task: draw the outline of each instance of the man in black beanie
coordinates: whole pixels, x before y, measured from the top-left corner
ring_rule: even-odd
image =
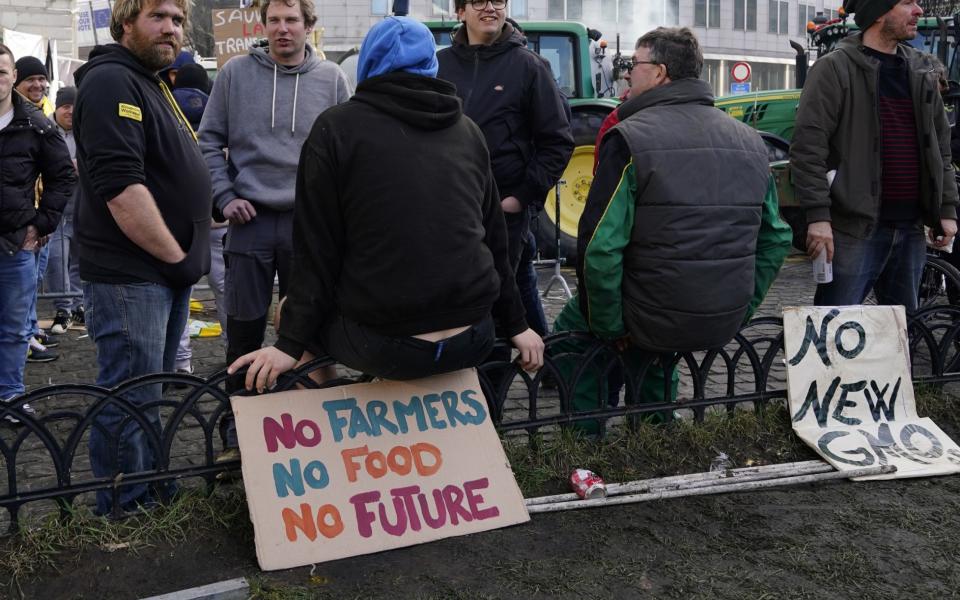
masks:
[[[74,186],[73,193],[64,210],[61,222],[48,243],[49,257],[44,280],[45,289],[50,293],[65,295],[53,299],[55,313],[50,333],[56,335],[64,334],[72,324],[85,325],[85,317],[78,263],[75,253],[71,253],[74,236],[74,218],[79,186]],[[76,168],[76,144],[73,128],[73,107],[76,101],[77,90],[74,86],[61,87],[56,94],[56,109],[52,120],[56,129],[65,140],[71,159]],[[73,296],[66,295],[73,292]]]
[[[947,247],[957,230],[957,188],[951,163],[950,128],[938,89],[938,79],[932,55],[920,52],[903,42],[916,37],[918,18],[924,13],[915,0],[847,0],[846,7],[862,31],[841,41],[836,49],[813,65],[801,96],[790,155],[797,196],[807,215],[807,252],[812,258],[824,253],[833,267],[833,282],[818,285],[814,301],[817,306],[860,304],[873,288],[879,304],[903,305],[908,312],[916,310],[919,281],[925,260],[924,224],[930,228],[934,247]]]
[[[15,89],[32,103],[43,111],[46,116],[50,117],[54,111],[54,107],[46,96],[49,86],[48,78],[49,76],[45,66],[40,60],[32,56],[25,56],[16,61],[17,78],[15,84]]]

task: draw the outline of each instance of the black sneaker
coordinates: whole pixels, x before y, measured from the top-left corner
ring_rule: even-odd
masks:
[[[41,330],[33,336],[33,339],[46,349],[57,347],[59,343],[51,338],[45,331]],[[30,345],[35,347],[33,344]]]
[[[58,357],[58,354],[38,344],[37,345],[31,344],[28,351],[27,360],[28,363],[43,363],[55,361]]]
[[[83,326],[85,326],[85,314],[83,306],[80,306],[72,312],[71,316],[73,324]]]
[[[58,309],[55,316],[50,332],[51,334],[58,335],[65,334],[72,323],[72,319],[70,313],[63,309]]]

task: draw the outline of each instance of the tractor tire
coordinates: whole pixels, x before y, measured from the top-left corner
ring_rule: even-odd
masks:
[[[594,144],[599,125],[596,130],[588,131],[574,129],[576,146],[569,162],[561,177],[560,192],[560,237],[559,246],[560,256],[569,265],[575,264],[577,257],[577,228],[593,178]],[[556,220],[557,205],[556,200],[556,187],[545,198],[544,208],[530,225],[536,238],[539,251],[542,258],[557,259]]]

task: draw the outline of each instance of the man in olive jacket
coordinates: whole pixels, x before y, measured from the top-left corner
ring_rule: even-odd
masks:
[[[957,190],[951,163],[950,131],[940,94],[933,57],[899,42],[914,38],[922,9],[912,0],[849,0],[846,6],[864,32],[841,41],[837,50],[818,60],[811,71],[800,100],[791,152],[791,164],[798,199],[805,209],[808,224],[807,253],[814,258],[824,251],[833,268],[833,282],[818,285],[814,303],[821,306],[859,304],[873,288],[880,304],[903,305],[909,312],[917,308],[917,291],[925,257],[924,224],[931,228],[931,242],[936,248],[948,245],[956,232]]]

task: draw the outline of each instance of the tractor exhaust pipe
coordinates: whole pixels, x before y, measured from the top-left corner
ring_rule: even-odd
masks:
[[[802,88],[805,82],[808,66],[807,54],[805,48],[800,44],[793,40],[790,40],[789,43],[796,53],[795,61],[796,79],[796,88]]]

